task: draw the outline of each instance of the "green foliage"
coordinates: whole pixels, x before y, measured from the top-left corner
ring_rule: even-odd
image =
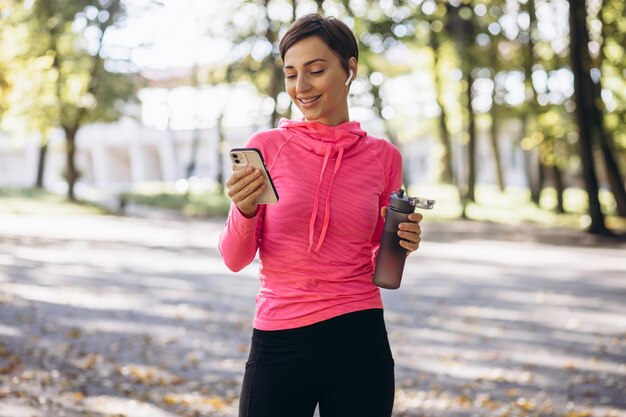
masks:
[[[617,148],[622,158],[626,160],[626,6],[622,0],[605,0],[597,15],[601,22],[602,27],[601,34],[602,47],[601,54],[602,86],[605,90],[603,97],[604,101],[603,105],[606,116],[605,120],[608,131],[612,133]]]
[[[230,200],[225,194],[205,191],[182,192],[162,187],[154,187],[150,189],[137,190],[121,195],[127,202],[150,207],[173,210],[177,211],[185,215],[197,217],[221,217],[226,216],[230,207]]]
[[[518,224],[531,223],[549,226],[558,226],[580,228],[585,221],[588,208],[588,203],[585,189],[571,187],[566,189],[564,193],[565,214],[556,214],[554,210],[556,203],[556,191],[552,188],[545,188],[542,192],[539,206],[529,202],[529,192],[526,188],[507,187],[504,192],[499,192],[494,185],[477,185],[477,202],[470,204],[467,208],[467,214],[472,219],[511,224]],[[429,221],[445,220],[458,218],[463,210],[456,187],[446,184],[431,184],[410,187],[408,191],[411,195],[424,195],[437,201],[434,209],[426,214]],[[615,211],[615,202],[610,192],[602,190],[600,194],[600,200],[606,213],[611,213]],[[623,231],[624,226],[615,221],[615,229]]]
[[[544,164],[549,166],[556,165],[562,170],[566,169],[571,155],[575,154],[575,150],[571,140],[568,139],[569,130],[567,126],[572,126],[573,121],[570,113],[563,112],[563,109],[555,106],[542,112],[537,118],[538,130],[535,134],[525,139],[526,143],[521,144],[529,149],[536,146],[541,148],[540,155]]]
[[[133,100],[136,90],[141,83],[140,77],[108,71],[106,64],[106,47],[104,43],[106,31],[124,18],[124,9],[122,0],[39,0],[31,2],[4,0],[4,6],[10,9],[3,20],[0,35],[0,103],[1,128],[11,133],[12,138],[24,137],[34,134],[40,136],[44,145],[52,129],[61,128],[66,132],[68,196],[74,200],[73,189],[77,176],[74,164],[75,134],[86,123],[115,121],[125,112],[125,104]]]
[[[6,85],[0,94],[0,104],[3,108],[2,127],[17,138],[32,134],[39,134],[45,139],[51,129],[59,127],[77,129],[84,124],[97,121],[109,122],[117,120],[124,112],[123,105],[133,98],[140,81],[136,76],[108,71],[105,65],[103,39],[106,30],[120,20],[124,13],[121,1],[67,0],[61,3],[50,0],[40,0],[30,3],[7,1],[11,10],[3,22],[0,34],[0,72]]]
[[[352,95],[352,105],[367,109],[383,121],[388,139],[399,143],[410,142],[426,136],[436,136],[441,125],[448,129],[450,142],[467,143],[468,134],[466,95],[468,87],[473,89],[473,98],[481,98],[483,105],[475,107],[479,131],[486,132],[491,123],[485,123],[485,115],[503,125],[510,119],[522,120],[523,129],[517,142],[524,150],[536,152],[544,165],[557,167],[564,172],[577,168],[580,160],[573,89],[562,86],[565,82],[573,85],[568,43],[569,27],[561,14],[567,11],[567,0],[419,0],[408,2],[367,0],[356,2],[345,0],[288,3],[276,0],[248,1],[240,3],[242,14],[234,14],[232,27],[245,20],[241,16],[252,13],[260,18],[238,26],[239,51],[245,50],[230,68],[233,79],[246,79],[256,84],[261,93],[276,98],[277,90],[271,91],[280,62],[276,59],[277,35],[286,28],[285,13],[278,19],[273,11],[279,7],[296,9],[298,14],[310,12],[314,4],[324,13],[338,16],[351,26],[359,42],[359,72],[362,88]],[[618,0],[603,0],[589,3],[587,10],[591,37],[600,47],[597,66],[601,68],[602,102],[597,105],[604,110],[604,123],[615,142],[623,164],[626,159],[626,28],[625,2]],[[440,122],[435,111],[421,111],[424,100],[410,98],[434,93],[445,118]],[[254,54],[255,47],[269,41],[275,49],[265,47],[266,55]],[[402,79],[406,98],[397,99],[397,86]],[[493,91],[491,103],[484,104],[488,87]],[[588,50],[593,54],[593,43]]]

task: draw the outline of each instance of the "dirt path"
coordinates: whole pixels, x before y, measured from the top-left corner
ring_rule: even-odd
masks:
[[[67,217],[0,217],[0,417],[152,417],[235,416],[240,382],[247,351],[257,283],[255,263],[236,275],[229,272],[219,258],[215,241],[223,222],[167,218]],[[572,231],[475,223],[453,222],[424,225],[421,253],[410,258],[401,290],[384,292],[389,333],[396,362],[397,392],[394,416],[626,416],[626,245],[585,238]]]

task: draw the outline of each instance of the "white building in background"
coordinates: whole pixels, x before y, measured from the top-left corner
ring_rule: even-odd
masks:
[[[82,127],[77,134],[76,164],[80,177],[78,183],[112,191],[130,189],[133,184],[145,182],[174,182],[187,176],[187,168],[191,160],[195,136],[199,137],[195,164],[194,177],[215,180],[218,176],[218,136],[216,127],[197,130],[162,130],[145,125],[132,119],[125,118],[114,124],[96,124]],[[35,183],[39,153],[39,139],[32,137],[19,147],[13,147],[7,136],[0,136],[0,187],[29,187]],[[65,140],[60,129],[51,136],[46,160],[44,182],[45,188],[58,189],[64,184],[63,174],[65,167]],[[240,146],[256,130],[255,126],[225,129],[227,139],[226,148]],[[222,165],[225,171],[231,168],[226,158]]]
[[[195,137],[199,137],[194,175],[210,182],[218,179],[218,157],[222,157],[223,178],[227,178],[231,169],[225,152],[219,152],[217,127],[213,127],[197,130],[161,130],[127,118],[113,124],[96,124],[82,127],[77,134],[76,164],[80,174],[79,183],[105,190],[115,191],[128,190],[135,184],[147,182],[163,182],[172,183],[187,177],[187,167],[191,160]],[[22,146],[14,147],[6,136],[0,136],[0,187],[29,187],[35,183],[38,163],[38,138],[30,138]],[[404,146],[403,153],[409,179],[413,184],[436,182],[439,162],[433,149],[439,145],[435,137],[424,137]],[[514,131],[499,140],[506,185],[525,186],[524,156],[519,146],[515,146]],[[65,165],[64,138],[60,129],[51,136],[45,169],[45,188],[62,189],[64,185],[63,173]],[[480,135],[477,150],[477,182],[491,184],[495,183],[495,170],[489,139],[486,135]],[[251,134],[267,126],[246,126],[225,128],[225,149],[241,146]],[[466,169],[466,155],[461,158],[455,158],[457,172]],[[462,147],[458,146],[453,149],[454,153],[465,152]]]
[[[222,86],[195,90],[188,87],[147,89],[140,92],[142,122],[126,116],[116,123],[87,125],[79,128],[76,139],[76,165],[80,176],[76,187],[89,186],[112,191],[128,190],[135,184],[147,182],[161,182],[172,183],[187,176],[187,168],[192,160],[194,145],[196,150],[194,177],[215,181],[218,177],[218,141],[217,119],[224,113],[223,131],[226,139],[225,148],[241,146],[252,133],[262,128],[256,121],[263,120],[262,104],[252,89],[246,86],[236,86],[228,90]],[[0,187],[29,187],[35,184],[39,154],[39,138],[34,136],[17,142],[0,132]],[[60,128],[51,134],[45,167],[44,187],[57,190],[67,188],[63,177],[66,162],[65,151],[65,139]],[[232,116],[243,112],[248,115],[247,120],[237,120]],[[224,171],[230,171],[230,164],[224,160]],[[240,113],[232,111],[235,106]]]
[[[226,179],[231,169],[225,152],[219,152],[216,119],[223,114],[225,142],[223,151],[243,144],[252,133],[269,127],[262,124],[273,104],[259,98],[254,89],[247,86],[238,86],[230,90],[221,86],[194,90],[188,87],[147,89],[140,93],[142,104],[142,122],[126,117],[113,124],[95,124],[82,127],[77,134],[76,164],[80,174],[77,186],[78,194],[81,187],[93,187],[106,191],[116,192],[130,189],[133,185],[149,182],[173,183],[187,177],[187,168],[192,158],[194,140],[198,140],[194,175],[208,184],[218,179],[218,158],[223,158],[222,165]],[[37,170],[39,138],[33,137],[18,145],[0,132],[0,187],[30,187],[35,183]],[[439,144],[435,137],[421,137],[403,146],[402,150],[409,180],[412,184],[435,183],[437,178],[440,162],[435,151]],[[516,143],[519,127],[515,125],[507,125],[502,129],[499,141],[506,185],[526,186],[523,152]],[[47,189],[62,190],[66,187],[63,177],[65,162],[65,141],[60,128],[51,135],[45,168],[44,185]],[[496,183],[495,170],[487,133],[479,133],[477,151],[477,180],[482,183]],[[374,136],[384,136],[382,124],[363,109],[355,109],[354,116],[362,122],[363,128]],[[465,172],[467,157],[454,158],[457,172]],[[462,146],[456,145],[452,152],[466,152]]]

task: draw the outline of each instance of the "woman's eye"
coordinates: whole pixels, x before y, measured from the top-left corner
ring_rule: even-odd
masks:
[[[317,70],[319,71],[315,71],[311,72],[311,74],[318,75],[323,73],[325,71],[323,70]]]

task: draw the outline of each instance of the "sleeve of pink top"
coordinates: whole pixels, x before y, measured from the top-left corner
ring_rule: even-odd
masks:
[[[234,203],[231,206],[226,224],[219,237],[218,248],[223,259],[227,267],[234,272],[238,272],[252,262],[260,245],[260,234],[263,211],[259,205],[255,216],[251,218],[244,217]]]
[[[372,263],[375,267],[379,248],[384,226],[384,219],[380,214],[382,207],[388,207],[391,194],[393,191],[397,191],[402,185],[402,157],[399,151],[394,146],[394,151],[389,153],[389,160],[385,161],[380,161],[382,166],[387,168],[386,186],[384,192],[380,195],[379,202],[377,224],[371,242],[373,252],[372,253]]]

